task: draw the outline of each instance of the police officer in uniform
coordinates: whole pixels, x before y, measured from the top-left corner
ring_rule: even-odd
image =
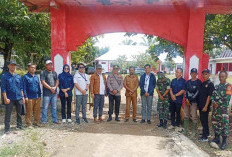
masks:
[[[200,137],[200,141],[207,142],[208,140],[208,136],[210,135],[209,130],[208,122],[208,118],[211,102],[211,100],[210,99],[214,90],[214,84],[210,81],[209,76],[210,78],[210,70],[208,69],[206,69],[202,71],[203,80],[204,80],[200,86],[199,91],[199,97],[198,106],[200,114],[200,119],[203,129],[202,136]]]
[[[223,151],[226,147],[226,141],[227,137],[229,134],[229,116],[228,109],[231,96],[232,92],[232,88],[231,84],[227,83],[226,80],[228,75],[226,71],[221,71],[219,74],[219,76],[220,84],[215,86],[215,89],[211,98],[212,100],[213,106],[212,119],[212,123],[213,129],[215,133],[215,138],[211,141],[214,142],[217,144],[220,144],[220,136],[222,136],[222,143],[220,147]]]
[[[197,125],[197,119],[198,121],[197,114],[197,101],[199,93],[199,88],[202,82],[197,78],[198,72],[196,68],[192,68],[190,74],[191,75],[191,79],[186,82],[185,93],[185,99],[184,114],[185,112],[184,121],[184,134],[186,135],[188,131],[189,125],[189,120],[191,116],[191,118],[193,123],[192,128],[192,132],[191,137],[194,137],[196,133]]]
[[[119,67],[118,65],[114,65],[113,68],[113,73],[108,76],[107,80],[107,84],[109,91],[109,110],[108,115],[109,113],[109,119],[108,117],[107,122],[111,121],[112,120],[113,108],[115,105],[115,121],[117,121],[119,122],[120,120],[118,116],[119,116],[119,112],[121,99],[121,90],[123,87],[123,78],[119,73]]]
[[[166,78],[164,72],[158,72],[158,77],[156,89],[159,99],[158,97],[157,110],[159,114],[160,125],[159,123],[158,127],[163,127],[165,129],[167,128],[167,124],[169,112],[169,99],[170,83],[170,79]]]

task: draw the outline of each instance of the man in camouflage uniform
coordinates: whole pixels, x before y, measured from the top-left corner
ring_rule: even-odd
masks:
[[[220,147],[223,151],[226,147],[226,140],[229,133],[229,116],[228,112],[229,102],[231,97],[232,91],[232,86],[228,83],[226,82],[227,76],[228,75],[226,71],[221,71],[219,74],[219,76],[220,84],[215,86],[215,89],[211,98],[212,100],[213,106],[212,119],[212,123],[215,134],[215,138],[211,141],[214,142],[217,144],[220,144],[220,137],[221,135],[223,140]]]
[[[119,122],[120,120],[118,116],[119,116],[119,112],[121,99],[121,90],[123,87],[123,78],[119,73],[119,67],[118,65],[114,65],[113,68],[113,73],[108,76],[107,80],[107,84],[109,91],[109,110],[108,115],[109,113],[109,119],[108,117],[107,122],[111,121],[112,119],[113,109],[115,105],[115,121]]]
[[[170,79],[166,78],[164,73],[162,72],[158,72],[158,77],[156,89],[157,92],[159,97],[158,100],[157,106],[157,110],[159,114],[160,125],[159,123],[158,127],[163,127],[165,130],[167,127],[167,123],[169,112],[169,97],[170,83]]]

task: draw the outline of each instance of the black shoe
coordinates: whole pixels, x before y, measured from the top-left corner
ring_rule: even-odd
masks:
[[[164,120],[163,127],[165,129],[167,129],[167,120]]]
[[[17,125],[16,130],[23,130],[25,129],[21,126],[18,126]]]
[[[112,120],[112,116],[110,115],[107,120],[107,122],[113,121]]]
[[[160,127],[163,127],[163,121],[164,120],[160,119],[160,124],[156,126]]]
[[[88,123],[88,120],[85,118],[83,118],[83,122]]]
[[[80,120],[78,118],[76,121],[76,124],[80,125],[78,124],[80,124]]]
[[[133,122],[137,123],[137,120],[135,119],[133,119]]]
[[[120,122],[120,120],[117,115],[115,118],[115,121]]]
[[[227,146],[226,142],[227,136],[223,136],[222,139],[223,137],[222,143],[220,148],[221,150],[225,150],[226,148],[226,144]]]
[[[129,119],[125,119],[125,122],[129,122]]]
[[[9,130],[7,130],[3,133],[6,134],[10,134],[12,132]]]
[[[215,137],[214,138],[211,142],[215,142],[216,144],[220,144],[220,136],[219,135],[215,133]]]
[[[140,122],[141,123],[145,123],[145,120],[142,119]]]
[[[151,124],[151,121],[149,120],[146,121],[148,122],[146,123]]]
[[[203,142],[208,142],[208,138],[204,137],[200,137],[199,140]]]

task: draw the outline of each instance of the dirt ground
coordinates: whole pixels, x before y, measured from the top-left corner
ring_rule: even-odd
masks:
[[[66,156],[75,157],[107,157],[109,156],[134,157],[175,156],[185,156],[189,157],[194,156],[200,157],[207,156],[232,156],[232,141],[229,137],[228,145],[228,149],[225,151],[216,150],[210,147],[208,143],[203,143],[198,141],[197,138],[193,139],[190,139],[178,132],[161,129],[156,126],[158,123],[158,119],[155,111],[153,111],[152,120],[152,125],[132,122],[132,118],[128,123],[124,123],[125,103],[125,97],[122,93],[122,102],[120,110],[120,122],[113,121],[111,122],[106,122],[108,107],[108,99],[106,97],[104,111],[103,122],[99,124],[94,124],[92,114],[92,109],[87,111],[88,124],[82,123],[79,125],[75,124],[75,114],[72,115],[73,123],[66,123],[58,125],[51,123],[51,113],[48,114],[49,119],[49,123],[43,127],[30,129],[27,128],[22,131],[15,130],[15,113],[12,114],[12,133],[8,135],[3,135],[4,124],[3,126],[4,118],[3,112],[0,113],[0,157],[11,156],[33,157],[42,156],[62,157]],[[59,120],[61,120],[60,109],[60,103],[58,100],[58,112],[57,112]],[[138,103],[138,121],[141,120],[140,110],[141,110]],[[152,109],[155,110],[155,103]],[[214,133],[211,130],[211,135]],[[199,134],[200,132],[200,125],[199,127]]]

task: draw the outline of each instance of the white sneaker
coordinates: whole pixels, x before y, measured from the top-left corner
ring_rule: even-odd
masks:
[[[66,123],[66,119],[62,119],[62,123]]]
[[[168,127],[168,130],[175,129],[175,127],[171,125],[171,126]]]
[[[72,121],[71,119],[67,119],[67,120],[70,124]]]
[[[184,129],[180,127],[176,127],[175,130],[177,132],[182,132],[183,130]]]

